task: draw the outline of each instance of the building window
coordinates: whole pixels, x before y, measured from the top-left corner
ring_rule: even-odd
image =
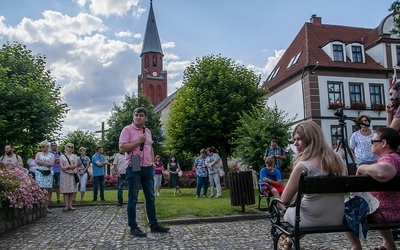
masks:
[[[353,60],[351,61],[356,62],[363,62],[362,49],[362,47],[360,46],[352,46],[352,56]]]
[[[400,65],[400,46],[398,46],[396,47],[397,57],[397,65]]]
[[[379,104],[384,104],[383,102],[383,98],[382,85],[370,85],[370,91],[371,107],[375,106]]]
[[[288,68],[289,68],[296,64],[298,61],[302,52],[300,52],[293,57],[292,58],[289,63],[287,67]]]
[[[328,90],[329,104],[335,104],[333,103],[339,104],[343,104],[342,100],[342,96],[341,83],[328,83]]]
[[[337,141],[343,138],[343,132],[340,125],[331,125],[331,144],[333,148],[336,145]],[[344,130],[346,130],[346,127],[344,127]]]
[[[344,61],[343,46],[344,45],[334,44],[333,45],[333,60],[336,61]]]
[[[147,54],[145,57],[145,67],[148,67],[149,65],[149,58]]]
[[[155,55],[153,55],[153,64],[152,62],[153,66],[153,67],[157,67],[157,56]]]
[[[362,93],[362,84],[351,84],[350,82],[349,86],[350,102],[351,103],[363,103]]]

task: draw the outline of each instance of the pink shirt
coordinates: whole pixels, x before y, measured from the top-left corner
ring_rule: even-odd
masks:
[[[143,167],[148,167],[148,166],[152,167],[153,161],[152,163],[151,151],[153,142],[152,137],[151,130],[145,128],[146,139],[143,151],[140,151],[140,145],[133,150],[125,153],[125,157],[126,167],[132,162],[130,158],[132,154],[138,154],[140,157],[140,165]],[[136,127],[132,122],[132,124],[124,127],[120,134],[119,143],[130,143],[138,140],[143,133],[143,129]]]

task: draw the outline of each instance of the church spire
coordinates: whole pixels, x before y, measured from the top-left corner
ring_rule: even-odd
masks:
[[[156,22],[152,4],[152,0],[150,2],[150,9],[146,27],[146,32],[145,30],[143,45],[141,54],[149,52],[153,52],[162,54],[163,55],[161,44],[159,36]]]

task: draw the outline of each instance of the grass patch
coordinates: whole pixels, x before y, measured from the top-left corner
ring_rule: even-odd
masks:
[[[195,199],[196,188],[181,188],[182,195],[177,194],[175,197],[173,194],[173,189],[167,189],[163,188],[161,191],[161,195],[156,197],[156,203],[157,219],[164,220],[178,218],[212,217],[217,217],[231,215],[242,214],[242,206],[231,206],[230,195],[230,190],[222,188],[222,197],[218,198],[210,198],[208,197]],[[105,190],[105,202],[98,201],[97,204],[116,204],[117,200],[117,190]],[[80,201],[80,192],[77,193],[76,202],[75,204],[79,204],[83,205],[92,204],[93,195],[93,191],[87,191],[83,201]],[[257,204],[245,206],[245,213],[248,214],[261,213],[257,209]],[[144,202],[145,200],[142,190],[139,193],[139,202]],[[128,191],[124,190],[123,195],[125,204],[128,200]],[[258,203],[258,190],[255,188],[255,202]],[[52,199],[53,204],[56,204],[56,196],[53,192]],[[61,199],[63,202],[63,198],[61,194]]]

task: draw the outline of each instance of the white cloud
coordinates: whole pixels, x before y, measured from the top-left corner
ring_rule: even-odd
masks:
[[[171,71],[182,71],[193,62],[189,61],[174,61],[172,62],[166,62],[164,63],[165,67],[166,70]]]
[[[90,9],[93,14],[96,15],[103,15],[107,17],[111,15],[123,16],[124,15],[129,12],[132,8],[133,7],[138,5],[139,0],[116,0],[118,1],[112,0],[92,0],[90,5]]]
[[[170,48],[175,48],[175,43],[173,42],[168,42],[164,43],[161,45],[163,49]]]
[[[178,60],[179,58],[180,57],[176,55],[171,53],[164,53],[164,60],[168,61],[169,60]]]
[[[87,0],[74,0],[80,7],[84,7],[86,4]]]
[[[141,39],[142,37],[143,36],[139,33],[136,34],[132,36],[137,39]]]
[[[133,35],[128,31],[119,31],[121,32],[115,33],[116,37],[129,37]]]
[[[257,74],[263,75],[262,76],[262,80],[267,77],[279,61],[283,55],[286,50],[284,49],[280,50],[275,50],[275,52],[274,56],[268,57],[268,60],[265,66],[264,67],[260,67],[250,64],[246,67],[252,70]]]

